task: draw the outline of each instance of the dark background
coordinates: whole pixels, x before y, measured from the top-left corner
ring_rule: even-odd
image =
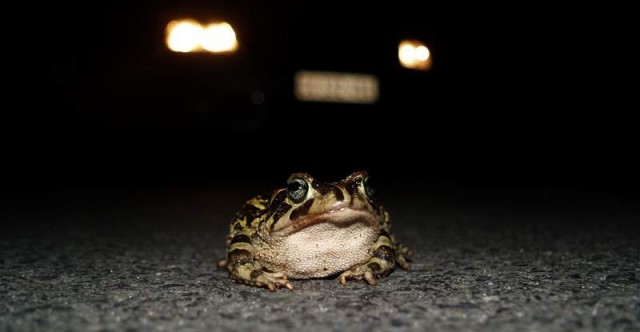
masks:
[[[307,171],[333,181],[356,169],[369,169],[381,183],[419,183],[429,185],[533,186],[570,186],[579,190],[634,192],[637,184],[636,135],[631,87],[623,78],[630,76],[630,23],[623,8],[577,6],[565,8],[543,4],[526,6],[450,5],[434,2],[401,4],[262,2],[155,1],[130,3],[106,2],[87,4],[60,3],[36,5],[14,11],[7,22],[6,77],[4,164],[10,190],[56,190],[62,186],[162,186],[266,181],[279,184],[292,171]],[[300,69],[374,73],[381,81],[381,100],[372,106],[296,102],[293,93],[293,74]],[[166,50],[163,31],[169,20],[182,17],[226,19],[235,27],[241,47],[235,55],[177,54]],[[401,68],[397,61],[397,42],[402,38],[417,38],[430,45],[434,64],[430,72],[415,72]],[[264,102],[256,106],[250,98],[253,92],[264,93]]]

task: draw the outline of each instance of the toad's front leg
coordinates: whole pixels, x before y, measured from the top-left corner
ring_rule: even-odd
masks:
[[[251,237],[245,234],[237,234],[231,240],[227,252],[227,260],[222,260],[217,265],[222,268],[227,268],[230,273],[232,278],[237,282],[258,287],[263,287],[267,288],[271,291],[275,291],[278,287],[285,287],[290,290],[294,289],[284,273],[276,272],[271,272],[265,271],[263,267],[254,258],[254,248],[252,244]]]
[[[410,256],[411,252],[407,247],[394,244],[392,237],[386,231],[382,231],[373,247],[372,257],[366,262],[342,273],[340,276],[340,283],[345,287],[347,280],[360,280],[364,279],[369,284],[373,286],[377,285],[377,279],[387,276],[392,270],[396,262],[402,268],[406,270],[410,268],[405,256]]]

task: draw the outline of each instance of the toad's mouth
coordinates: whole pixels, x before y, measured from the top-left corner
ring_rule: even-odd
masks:
[[[287,222],[276,224],[271,235],[278,236],[284,236],[292,234],[310,226],[325,223],[332,224],[338,227],[347,227],[358,223],[362,223],[370,226],[381,225],[380,218],[368,211],[362,210],[358,210],[344,207],[342,208],[328,211],[320,213],[312,214],[300,218],[294,221],[288,220]]]

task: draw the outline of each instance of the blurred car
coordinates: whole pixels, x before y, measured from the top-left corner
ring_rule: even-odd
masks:
[[[369,8],[367,14],[357,11],[282,2],[259,4],[169,1],[160,3],[117,6],[80,20],[86,23],[88,29],[74,30],[80,22],[72,21],[64,31],[73,32],[63,36],[69,46],[84,39],[93,42],[75,46],[62,61],[58,75],[69,76],[65,69],[79,72],[78,77],[67,101],[78,102],[80,113],[108,127],[189,127],[249,131],[261,128],[283,128],[304,119],[308,124],[321,126],[340,121],[344,123],[371,122],[390,124],[410,115],[415,107],[427,109],[436,106],[438,66],[444,66],[444,61],[434,60],[435,66],[428,71],[406,69],[398,59],[398,46],[403,39],[423,41],[434,54],[439,51],[439,40],[427,16],[413,14],[409,11]],[[173,21],[187,19],[206,25],[211,22],[228,22],[234,29],[237,39],[237,49],[226,53],[196,52],[176,52],[167,47],[167,25]],[[301,96],[300,91],[312,92],[309,87],[323,88],[326,100]],[[299,77],[305,77],[306,85],[300,85]]]

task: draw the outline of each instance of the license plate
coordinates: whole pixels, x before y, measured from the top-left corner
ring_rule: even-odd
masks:
[[[294,92],[297,99],[301,101],[310,102],[356,103],[359,104],[372,104],[378,101],[379,95],[379,83],[376,76],[367,74],[332,72],[310,71],[300,71],[295,74],[294,81]]]

